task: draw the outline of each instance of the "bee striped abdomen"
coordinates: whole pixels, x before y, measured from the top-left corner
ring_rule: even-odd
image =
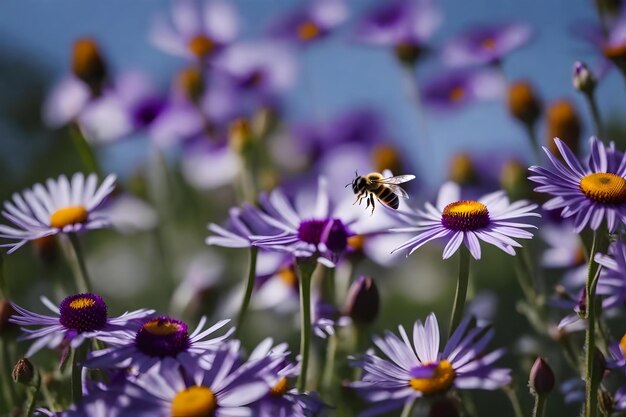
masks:
[[[399,206],[399,199],[397,195],[390,189],[381,184],[375,192],[374,192],[379,200],[393,209],[397,209]]]

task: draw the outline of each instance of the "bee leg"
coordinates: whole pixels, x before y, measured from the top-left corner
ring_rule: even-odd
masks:
[[[357,194],[356,198],[353,204],[353,205],[356,204],[360,205],[362,200],[363,200],[364,196],[362,192],[358,194]]]
[[[369,197],[369,199],[371,202],[371,207],[372,209],[371,214],[372,216],[374,212],[375,204],[374,196],[372,193]]]

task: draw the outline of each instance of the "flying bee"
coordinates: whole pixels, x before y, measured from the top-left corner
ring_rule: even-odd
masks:
[[[370,173],[364,176],[360,176],[355,172],[356,176],[354,180],[345,187],[352,185],[352,189],[356,197],[355,204],[360,204],[365,198],[367,202],[366,209],[371,206],[373,215],[375,204],[374,196],[383,204],[393,209],[398,209],[399,205],[399,197],[405,198],[409,198],[408,194],[398,185],[414,179],[415,175],[404,175],[389,177],[383,177],[382,173],[374,172]]]

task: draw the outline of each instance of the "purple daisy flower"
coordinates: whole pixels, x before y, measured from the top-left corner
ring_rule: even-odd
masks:
[[[486,195],[478,200],[460,200],[460,186],[450,182],[443,185],[440,190],[436,207],[427,202],[425,211],[401,214],[401,219],[414,226],[403,228],[390,229],[394,232],[416,232],[418,234],[391,252],[409,250],[407,256],[429,241],[442,238],[447,240],[442,259],[450,258],[463,242],[475,259],[480,259],[481,255],[480,240],[493,245],[511,255],[515,255],[515,247],[522,246],[512,238],[531,239],[533,234],[523,229],[537,228],[530,224],[517,222],[517,219],[541,216],[533,211],[538,206],[523,200],[511,203],[503,190]]]
[[[358,218],[352,218],[348,219],[343,210],[331,209],[326,180],[320,177],[314,203],[310,199],[310,193],[308,189],[296,198],[297,208],[288,200],[281,190],[275,190],[268,195],[261,195],[261,205],[264,211],[261,215],[267,224],[281,230],[281,233],[271,236],[251,236],[254,245],[266,249],[291,253],[297,257],[316,257],[318,262],[333,268],[340,255],[344,253],[348,246],[348,238],[353,234],[349,228]]]
[[[422,93],[424,104],[432,107],[438,110],[446,110],[459,108],[474,102],[493,100],[502,97],[505,91],[505,81],[501,73],[493,69],[483,68],[484,69],[466,70],[456,70],[437,75],[426,83]]]
[[[483,353],[485,347],[493,337],[494,331],[483,327],[469,328],[470,318],[464,319],[452,335],[440,354],[440,335],[436,316],[431,313],[427,318],[424,326],[419,320],[414,325],[412,343],[403,326],[398,326],[401,338],[390,332],[385,333],[384,338],[374,337],[373,342],[387,358],[368,353],[353,361],[353,365],[363,369],[364,374],[360,381],[350,383],[366,400],[377,404],[366,411],[369,417],[396,409],[417,398],[443,393],[452,388],[461,389],[478,389],[495,390],[511,382],[510,369],[492,367],[494,362],[503,356],[505,350],[501,349],[488,353]]]
[[[22,329],[26,334],[21,336],[21,340],[36,340],[25,354],[28,358],[44,347],[53,349],[66,344],[73,348],[80,346],[85,340],[94,339],[102,340],[106,337],[135,328],[141,319],[152,314],[153,310],[142,309],[125,313],[118,317],[112,318],[108,316],[106,304],[100,296],[90,293],[81,293],[64,298],[58,307],[45,297],[41,298],[42,303],[58,316],[47,316],[32,312],[13,304],[16,314],[11,316],[10,321],[16,324],[24,326],[42,326],[37,330]]]
[[[216,352],[209,369],[205,370],[197,366],[185,379],[179,369],[162,369],[160,373],[152,372],[140,375],[129,387],[128,394],[133,397],[141,398],[156,407],[148,412],[144,408],[128,409],[135,416],[149,416],[153,417],[166,416],[208,415],[218,417],[246,416],[251,415],[250,406],[265,395],[272,388],[269,384],[271,370],[276,363],[283,360],[282,356],[271,354],[259,359],[251,359],[241,364],[239,342],[233,341],[220,347]]]
[[[172,8],[171,22],[167,21],[163,16],[159,16],[155,22],[150,35],[151,40],[157,47],[170,54],[203,61],[212,58],[226,46],[234,41],[239,32],[237,15],[230,2],[215,0],[205,1],[201,7],[199,3],[189,0],[181,0],[173,3]]]
[[[343,0],[309,0],[302,6],[285,14],[272,23],[269,32],[274,37],[294,42],[298,44],[305,45],[325,37],[334,29],[346,20],[348,13],[347,6]]]
[[[618,225],[626,220],[626,161],[626,157],[620,152],[616,151],[613,143],[607,148],[597,138],[591,137],[590,142],[591,153],[587,165],[583,166],[566,144],[558,138],[553,139],[566,165],[561,162],[544,147],[544,150],[554,167],[548,168],[533,166],[528,169],[535,174],[528,178],[539,184],[535,191],[548,193],[555,196],[543,205],[544,210],[562,209],[561,216],[565,218],[574,217],[574,231],[579,234],[588,224],[593,231],[598,229],[606,217],[609,232],[614,232]]]
[[[620,241],[616,241],[610,245],[608,254],[596,254],[594,260],[603,268],[597,282],[597,294],[606,298],[603,299],[603,309],[622,308],[626,306],[626,244]]]
[[[359,42],[380,46],[393,47],[398,55],[402,56],[403,52],[409,53],[414,57],[419,57],[426,47],[427,43],[435,31],[441,24],[442,16],[440,11],[432,0],[419,0],[415,1],[405,0],[395,0],[378,6],[363,16],[356,26],[355,37]]]
[[[116,177],[112,175],[107,176],[98,188],[96,174],[91,174],[86,177],[81,173],[75,173],[70,181],[66,176],[62,175],[56,180],[48,179],[45,187],[41,184],[37,184],[21,193],[14,193],[11,201],[4,201],[3,216],[12,222],[16,227],[0,225],[0,237],[17,241],[0,245],[0,247],[9,247],[9,254],[14,252],[29,241],[61,233],[73,233],[107,227],[111,222],[101,213],[100,208],[104,200],[113,190]]]
[[[449,66],[461,66],[491,64],[500,61],[503,57],[526,44],[532,36],[532,29],[528,24],[516,22],[517,23],[500,23],[487,26],[474,27],[464,31],[452,39],[443,47],[442,58]]]
[[[299,376],[299,364],[295,364],[285,359],[277,362],[269,370],[271,377],[270,383],[271,389],[253,405],[253,415],[261,417],[310,417],[317,416],[326,406],[316,393],[310,392],[300,393],[294,388],[289,389],[289,381]],[[272,345],[272,339],[268,338],[259,344],[250,355],[250,360],[258,360],[271,355],[283,355],[287,353],[287,344],[283,343],[276,346]]]
[[[137,331],[128,331],[119,333],[101,339],[112,347],[92,352],[85,365],[90,368],[135,367],[139,373],[144,373],[155,367],[162,369],[176,368],[179,363],[187,369],[193,369],[199,357],[216,349],[218,345],[230,336],[234,328],[229,329],[224,335],[212,339],[204,340],[207,336],[213,333],[227,324],[230,320],[222,320],[211,327],[203,330],[207,317],[202,317],[196,329],[189,335],[187,323],[167,316],[159,316],[144,320]]]
[[[256,235],[270,235],[279,233],[282,229],[269,225],[264,219],[264,217],[260,210],[249,204],[244,204],[240,207],[236,207],[229,210],[229,218],[226,226],[224,227],[211,222],[207,228],[214,234],[206,239],[206,244],[233,248],[246,248],[251,247],[253,241],[251,236]]]

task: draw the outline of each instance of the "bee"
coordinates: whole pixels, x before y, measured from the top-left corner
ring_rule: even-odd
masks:
[[[409,198],[408,194],[398,185],[414,179],[415,175],[404,175],[388,177],[383,177],[382,173],[374,172],[370,173],[364,176],[360,176],[355,172],[356,178],[345,187],[351,186],[356,198],[354,204],[360,204],[365,198],[367,202],[366,209],[371,206],[373,215],[375,204],[374,197],[383,204],[393,209],[398,209],[399,205],[399,197],[405,198]]]

